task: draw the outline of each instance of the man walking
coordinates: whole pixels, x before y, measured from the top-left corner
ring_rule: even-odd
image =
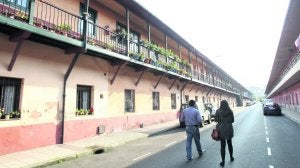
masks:
[[[192,154],[192,140],[194,137],[195,144],[200,158],[201,155],[202,157],[203,152],[201,148],[200,140],[200,136],[199,127],[202,121],[200,111],[198,111],[196,107],[196,103],[194,100],[190,100],[189,103],[189,107],[183,110],[183,112],[180,119],[181,121],[185,122],[186,128],[186,136],[187,134],[186,146],[187,160],[190,161],[193,159]]]

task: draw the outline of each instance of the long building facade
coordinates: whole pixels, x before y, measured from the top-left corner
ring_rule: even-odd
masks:
[[[299,83],[300,75],[300,26],[300,13],[299,9],[300,5],[300,1],[295,0],[291,0],[289,5],[281,35],[278,47],[273,65],[269,80],[266,89],[265,93],[267,97],[272,99],[283,107],[293,111],[300,112],[300,81]]]
[[[209,102],[217,106],[222,99],[227,99],[231,107],[242,106],[244,102],[251,98],[251,93],[161,21],[133,0],[4,0],[0,0],[0,131],[0,155],[39,147],[67,142],[108,133],[170,121],[178,120],[177,114],[181,104],[193,99],[200,103]]]

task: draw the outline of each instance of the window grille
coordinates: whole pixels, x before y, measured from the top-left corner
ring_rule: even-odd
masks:
[[[152,96],[153,100],[153,110],[159,110],[160,108],[160,107],[159,92],[153,92]]]
[[[134,112],[135,110],[135,91],[133,90],[125,89],[125,112]]]
[[[0,109],[2,110],[3,114],[9,114],[15,111],[18,111],[19,109],[20,93],[21,83],[21,79],[11,78],[0,77]]]
[[[176,109],[176,94],[172,93],[171,96],[171,109]]]
[[[76,107],[77,109],[90,110],[91,106],[91,86],[89,86],[77,85],[77,105]]]

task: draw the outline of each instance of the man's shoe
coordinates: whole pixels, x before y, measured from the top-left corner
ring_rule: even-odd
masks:
[[[199,152],[199,157],[201,157],[206,151],[207,150],[202,150],[200,154]]]
[[[232,161],[230,162],[234,161],[234,157],[231,157],[230,161]]]
[[[193,157],[189,158],[187,158],[188,163],[189,162],[193,160]]]

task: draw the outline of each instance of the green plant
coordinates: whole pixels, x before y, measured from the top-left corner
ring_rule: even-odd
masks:
[[[70,25],[66,24],[61,24],[57,26],[57,29],[61,31],[68,32],[72,30],[72,27]]]
[[[106,48],[112,50],[113,48],[113,44],[111,43],[107,43],[106,46]]]
[[[28,20],[29,17],[28,16],[25,12],[17,12],[15,15],[16,18],[22,20]]]

